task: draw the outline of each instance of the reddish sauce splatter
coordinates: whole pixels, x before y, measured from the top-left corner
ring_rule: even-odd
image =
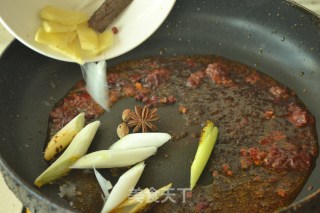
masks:
[[[234,85],[234,81],[230,78],[228,71],[228,68],[222,64],[216,63],[212,63],[214,64],[209,64],[205,71],[214,83],[219,84],[226,86],[232,86]]]
[[[202,81],[202,80],[205,76],[205,72],[203,71],[198,71],[196,72],[191,74],[189,78],[187,80],[187,84],[186,84],[188,87],[197,88],[201,85]]]

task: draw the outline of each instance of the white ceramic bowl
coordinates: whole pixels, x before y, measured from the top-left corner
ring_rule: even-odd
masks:
[[[52,58],[64,61],[71,61],[73,60],[52,50],[45,45],[38,43],[34,41],[35,32],[39,27],[41,23],[39,16],[39,12],[44,6],[49,4],[63,8],[83,11],[91,15],[105,0],[18,0],[1,0],[0,5],[0,21],[14,37],[27,46],[35,51]],[[127,52],[139,45],[155,32],[165,19],[171,10],[176,0],[134,0],[119,17],[114,22],[111,26],[116,26],[119,30],[119,32],[115,37],[114,45],[97,57],[84,61],[89,62],[111,59]]]

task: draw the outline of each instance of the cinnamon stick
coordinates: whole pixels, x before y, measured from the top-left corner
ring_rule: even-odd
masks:
[[[103,32],[121,13],[133,0],[105,0],[105,1],[91,17],[88,23],[91,28],[99,32]]]

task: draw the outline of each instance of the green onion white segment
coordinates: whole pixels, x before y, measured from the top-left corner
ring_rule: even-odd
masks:
[[[35,180],[34,184],[40,187],[45,184],[57,179],[67,174],[70,170],[70,166],[80,158],[85,155],[98,129],[100,125],[100,121],[96,121],[89,124],[82,129],[74,138],[68,147],[60,157],[49,167]]]
[[[84,156],[74,163],[70,168],[75,169],[80,169],[103,168],[117,168],[131,166],[139,162],[143,161],[156,153],[157,149],[156,147],[146,147],[144,148],[124,150],[103,150],[90,153]]]

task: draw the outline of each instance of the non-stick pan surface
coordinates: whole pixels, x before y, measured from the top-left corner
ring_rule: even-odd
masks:
[[[320,109],[319,105],[320,89],[320,21],[318,17],[288,1],[262,0],[230,0],[226,1],[208,0],[178,0],[171,14],[158,31],[149,39],[139,47],[124,55],[108,62],[109,66],[128,60],[151,56],[170,55],[210,54],[217,55],[246,64],[264,72],[294,90],[316,118],[318,136],[320,133]],[[67,92],[70,87],[82,77],[79,65],[52,60],[36,53],[16,41],[14,41],[2,56],[0,62],[0,132],[0,167],[8,184],[25,205],[38,212],[67,212],[72,209],[57,195],[57,186],[48,186],[42,189],[36,188],[33,184],[34,179],[41,173],[45,165],[41,154],[46,132],[48,116],[53,104]],[[300,200],[320,188],[320,162],[318,157],[317,165],[301,193],[296,200]],[[178,169],[175,175],[179,176]]]

